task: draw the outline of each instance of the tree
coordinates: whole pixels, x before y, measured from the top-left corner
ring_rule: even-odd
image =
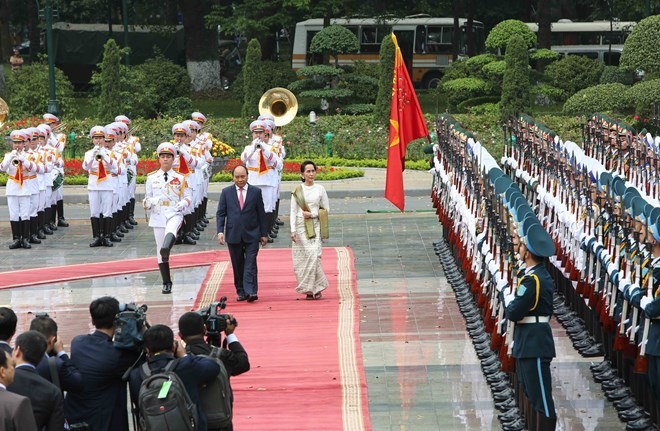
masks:
[[[374,112],[374,116],[377,122],[381,124],[387,125],[389,121],[392,95],[393,75],[395,53],[395,49],[391,35],[387,35],[383,40],[381,44],[379,65],[380,69],[380,76],[378,94],[376,101]]]
[[[530,93],[528,47],[528,42],[521,35],[518,34],[511,36],[506,47],[506,56],[505,54],[506,68],[504,74],[502,87],[501,106],[502,112],[509,115],[523,113],[529,106]]]
[[[252,39],[248,44],[246,57],[242,72],[244,81],[244,101],[241,112],[244,117],[254,116],[258,109],[258,104],[261,96],[262,90],[260,71],[261,71],[261,60],[262,54],[260,45],[258,39]]]
[[[11,54],[12,44],[10,33],[10,9],[8,0],[0,0],[0,63],[7,63]]]
[[[635,26],[625,42],[623,51],[621,56],[620,67],[629,70],[641,69],[650,74],[656,73],[660,72],[660,15],[654,15],[642,20]]]
[[[315,35],[312,39],[309,50],[313,54],[319,54],[332,56],[335,60],[334,67],[339,67],[338,56],[341,54],[354,53],[358,51],[360,46],[357,38],[354,33],[345,27],[338,25],[332,25],[325,28]]]
[[[114,39],[108,39],[104,46],[104,53],[102,62],[100,66],[101,74],[101,91],[98,100],[97,110],[99,118],[113,118],[117,113],[122,111],[122,99],[118,97],[121,88],[120,75],[121,51]]]
[[[186,63],[192,86],[193,91],[199,91],[217,89],[221,89],[220,72],[220,63],[218,51],[217,31],[212,30],[205,25],[205,17],[211,10],[211,0],[198,0],[184,3],[183,20],[186,45]]]
[[[536,35],[527,26],[524,22],[510,19],[501,22],[494,27],[489,33],[485,42],[486,48],[493,50],[500,50],[506,48],[511,38],[515,35],[520,36],[524,43],[525,48],[528,49],[536,46]]]

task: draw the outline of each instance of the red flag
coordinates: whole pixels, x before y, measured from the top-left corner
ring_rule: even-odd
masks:
[[[386,175],[385,197],[402,211],[404,210],[404,190],[402,173],[405,168],[405,154],[408,143],[416,139],[430,136],[414,89],[394,33],[392,38],[395,48],[395,57],[393,78],[388,147],[388,159]]]

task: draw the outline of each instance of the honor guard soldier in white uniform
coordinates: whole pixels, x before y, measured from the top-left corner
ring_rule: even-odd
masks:
[[[210,180],[212,176],[212,167],[213,157],[211,154],[211,150],[213,146],[213,137],[211,133],[203,130],[208,119],[200,112],[193,112],[191,115],[192,120],[196,121],[201,127],[198,135],[198,139],[205,148],[206,168],[206,172],[204,178],[204,190],[202,202],[201,219],[208,226],[209,221],[206,216],[208,200],[208,188]]]
[[[51,128],[51,133],[48,141],[55,147],[60,155],[63,156],[66,143],[66,134],[57,131],[62,125],[58,117],[49,113],[45,113],[42,118]],[[63,195],[63,187],[59,187],[54,190],[55,198],[54,196],[55,204],[54,212],[57,216],[57,226],[62,227],[68,227],[69,225],[64,216]],[[57,168],[62,176],[64,175],[64,164],[61,167]]]
[[[134,217],[137,170],[137,166],[139,162],[138,154],[141,150],[141,144],[138,136],[133,136],[129,128],[131,121],[129,118],[124,115],[119,115],[115,118],[115,122],[119,122],[126,125],[124,138],[127,148],[131,155],[131,163],[127,163],[127,167],[129,180],[128,189],[129,193],[128,214],[128,220],[130,224],[134,226],[138,224]]]
[[[146,183],[145,196],[143,203],[145,210],[150,212],[149,226],[153,228],[158,251],[157,255],[158,263],[163,282],[162,293],[169,294],[172,290],[172,283],[169,262],[170,252],[176,241],[177,233],[182,223],[185,211],[191,206],[192,198],[192,191],[188,186],[185,176],[176,172],[172,168],[176,153],[175,145],[165,142],[159,145],[157,150],[160,169],[148,175]]]
[[[274,220],[274,214],[277,197],[277,191],[278,177],[277,170],[282,166],[282,162],[278,155],[273,152],[265,137],[265,125],[263,121],[255,120],[249,125],[253,140],[251,144],[245,147],[241,155],[241,160],[248,169],[248,183],[261,189],[267,221],[267,227],[272,227]],[[273,239],[269,237],[268,242],[272,243]]]
[[[41,192],[45,195],[45,189],[42,185],[46,168],[37,149],[38,143],[38,132],[36,128],[31,127],[24,130],[27,137],[24,154],[28,161],[33,162],[36,166],[36,177],[28,180],[27,184],[30,191],[30,238],[29,240],[31,244],[41,244],[41,239],[45,239],[45,235],[39,235],[39,228],[38,215]]]
[[[63,186],[64,178],[63,174],[64,164],[61,153],[56,149],[51,138],[51,127],[47,124],[40,124],[37,128],[44,131],[45,135],[45,139],[44,148],[48,149],[53,155],[53,170],[51,171],[52,183],[52,188],[51,193],[45,205],[46,222],[50,230],[57,231],[57,190]]]
[[[88,185],[90,208],[90,213],[93,236],[93,241],[89,247],[105,246],[112,247],[112,215],[113,191],[116,187],[118,167],[117,163],[110,155],[105,143],[106,129],[101,126],[94,126],[89,133],[95,147],[85,153],[82,168],[89,172]],[[113,145],[110,140],[107,145]]]
[[[55,148],[46,145],[46,131],[44,127],[36,127],[37,135],[37,149],[45,167],[42,182],[40,185],[40,191],[39,204],[37,216],[39,225],[39,229],[38,238],[45,239],[47,235],[52,235],[53,233],[49,226],[50,219],[47,217],[46,210],[50,210],[50,202],[52,193],[54,164],[55,160]],[[43,185],[43,192],[41,188]]]
[[[204,173],[207,167],[207,160],[205,156],[206,151],[205,144],[199,140],[198,132],[201,130],[201,126],[195,120],[187,120],[183,122],[190,129],[191,133],[190,152],[191,156],[195,158],[196,167],[195,172],[190,174],[187,178],[189,184],[192,184],[191,188],[194,190],[193,194],[192,211],[194,223],[194,227],[193,231],[197,234],[202,231],[208,225],[201,220],[201,206],[204,195],[205,183]]]
[[[188,176],[195,173],[197,161],[190,153],[191,132],[188,126],[182,123],[177,123],[172,128],[173,135],[176,142],[175,147],[178,153],[173,162],[173,170],[188,178]],[[178,235],[177,243],[195,245],[198,237],[193,230],[195,224],[191,206],[186,209],[184,216],[185,222]],[[194,195],[194,185],[189,183],[188,184]]]
[[[281,166],[277,170],[278,177],[275,208],[273,219],[273,225],[269,229],[270,235],[274,238],[276,238],[280,227],[284,224],[279,218],[280,191],[283,169],[283,165],[286,154],[281,135],[276,134],[277,127],[272,116],[267,114],[259,117],[265,123],[266,127],[265,131],[270,145],[274,153],[276,153],[282,162]]]
[[[9,210],[9,217],[12,231],[13,243],[8,247],[11,249],[23,248],[28,249],[32,248],[29,242],[30,236],[30,221],[29,217],[30,205],[30,192],[26,183],[30,178],[36,178],[37,165],[28,160],[24,151],[25,144],[27,137],[23,130],[17,130],[10,133],[10,137],[12,141],[13,151],[6,153],[3,160],[0,164],[0,170],[6,172],[8,177],[5,190],[7,198],[7,206]]]

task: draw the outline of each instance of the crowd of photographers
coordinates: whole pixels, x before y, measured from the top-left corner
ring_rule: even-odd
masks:
[[[205,310],[184,313],[178,321],[179,341],[175,340],[174,332],[167,326],[158,324],[150,326],[146,319],[146,306],[122,305],[115,298],[107,296],[93,300],[89,307],[94,333],[76,336],[71,343],[71,357],[64,350],[56,322],[45,313],[38,313],[30,324],[30,330],[15,337],[18,316],[9,308],[0,306],[0,429],[27,431],[35,430],[124,431],[129,429],[129,410],[132,415],[134,430],[145,428],[145,422],[138,399],[142,392],[142,382],[150,375],[169,369],[175,373],[194,405],[197,430],[232,430],[230,405],[228,424],[219,428],[206,417],[215,418],[214,413],[208,411],[214,404],[200,398],[200,391],[217,379],[226,378],[229,391],[229,402],[233,403],[228,378],[248,371],[250,367],[247,354],[235,335],[236,321],[231,315],[217,313],[225,304],[214,303]],[[130,408],[127,395],[127,382],[131,399]]]

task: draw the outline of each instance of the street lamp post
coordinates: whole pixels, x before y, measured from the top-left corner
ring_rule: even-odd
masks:
[[[49,75],[49,93],[50,97],[48,102],[47,111],[52,114],[59,115],[59,104],[56,95],[54,63],[54,54],[52,24],[53,15],[52,11],[51,0],[45,0],[44,11],[46,22],[46,37]]]

